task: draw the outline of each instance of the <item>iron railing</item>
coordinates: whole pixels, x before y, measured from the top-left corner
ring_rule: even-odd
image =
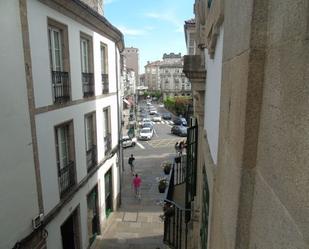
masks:
[[[96,145],[93,145],[92,148],[91,148],[88,150],[86,152],[87,168],[88,172],[94,167],[96,166],[97,162],[97,149]]]
[[[61,198],[71,191],[72,187],[74,186],[76,182],[75,179],[75,164],[72,160],[65,165],[65,166],[61,168],[59,164],[58,167],[58,175],[59,179],[60,195]]]
[[[87,97],[94,96],[94,86],[93,73],[82,73],[82,77],[83,91],[84,97]]]
[[[104,138],[104,145],[105,157],[111,150],[111,134],[109,133],[108,132]]]
[[[108,94],[109,92],[109,85],[108,74],[101,74],[102,86],[102,94]]]
[[[197,153],[198,131],[198,126],[196,125],[192,126],[187,129],[188,134],[187,137],[187,161],[186,178],[185,183],[186,181],[186,208],[190,208],[195,195],[196,195],[196,191],[197,171]]]
[[[186,155],[183,155],[175,157],[175,163],[173,166],[172,170],[174,171],[173,176],[173,180],[175,185],[184,183],[186,178],[186,171],[187,157]]]
[[[190,214],[190,210],[181,207],[174,202],[165,199],[164,210],[164,229],[163,242],[171,248],[176,249],[187,249],[188,245],[188,222],[186,218]]]
[[[68,72],[57,71],[53,71],[51,72],[52,76],[52,83],[53,95],[54,103],[62,103],[66,102],[70,100],[70,91],[69,76]]]

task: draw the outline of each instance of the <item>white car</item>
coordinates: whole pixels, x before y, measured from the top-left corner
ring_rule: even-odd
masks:
[[[149,112],[150,116],[151,115],[157,114],[157,110],[155,109],[151,109]]]
[[[144,127],[146,128],[143,128],[140,130],[139,137],[140,140],[150,140],[152,138],[153,134],[153,129],[149,127]]]
[[[122,139],[122,147],[125,148],[130,147],[134,147],[136,145],[136,141],[135,140],[134,142],[134,138],[132,139],[128,136],[123,136]],[[136,140],[136,137],[135,139]]]
[[[151,119],[149,118],[143,118],[141,123],[142,127],[144,123],[148,123],[148,122],[152,123]]]
[[[155,122],[161,122],[162,120],[161,116],[158,114],[156,115],[151,119]]]

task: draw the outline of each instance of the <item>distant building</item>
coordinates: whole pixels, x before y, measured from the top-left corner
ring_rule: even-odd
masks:
[[[145,86],[147,86],[149,91],[161,91],[160,82],[160,72],[159,67],[160,65],[160,61],[149,62],[149,60],[145,66]]]
[[[115,68],[119,68],[120,54],[124,47],[123,37],[122,33],[92,8],[78,0],[71,1],[63,0],[2,0],[0,4],[0,28],[1,32],[0,65],[1,84],[0,89],[0,114],[1,118],[0,149],[1,164],[0,171],[0,248],[41,249],[78,248],[83,249],[91,247],[94,240],[104,227],[111,212],[117,208],[120,202],[120,178],[122,158],[119,144],[121,111],[119,100],[120,74]]]
[[[182,73],[183,65],[183,59],[180,53],[178,54],[171,53],[169,54],[164,54],[163,59],[160,63],[159,70],[160,68],[160,88],[163,95],[163,100],[167,97],[184,96],[191,96],[191,85],[187,77]]]
[[[139,78],[140,86],[145,86],[145,72],[144,74],[140,74]]]
[[[135,81],[138,86],[139,84],[139,50],[140,49],[131,47],[129,48],[125,48],[122,54],[125,58],[126,62],[126,67],[133,69],[135,73]]]

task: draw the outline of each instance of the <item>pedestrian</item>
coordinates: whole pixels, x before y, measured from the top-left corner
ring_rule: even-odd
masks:
[[[176,154],[178,154],[179,149],[179,145],[178,142],[176,142],[175,147]]]
[[[135,159],[132,153],[128,160],[128,164],[130,165],[131,172],[134,176],[134,163],[133,163]]]
[[[133,181],[132,183],[134,188],[135,197],[139,199],[141,199],[141,191],[140,189],[142,180],[141,179],[138,175],[139,174],[135,174],[135,178],[134,176]]]
[[[179,154],[181,155],[183,152],[184,147],[184,143],[182,140],[179,144]]]

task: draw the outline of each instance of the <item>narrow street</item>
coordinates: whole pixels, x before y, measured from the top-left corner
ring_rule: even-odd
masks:
[[[162,213],[162,205],[165,194],[160,194],[158,190],[158,178],[163,177],[164,173],[161,167],[161,163],[166,160],[173,160],[175,154],[174,149],[174,144],[183,138],[170,134],[171,125],[170,121],[163,120],[154,124],[154,135],[152,139],[148,141],[137,141],[136,147],[131,147],[124,149],[124,166],[125,170],[123,175],[122,184],[122,203],[121,207],[117,212],[113,212],[110,217],[105,231],[102,231],[102,235],[97,238],[95,249],[152,249],[163,248],[163,223],[159,217]],[[142,180],[142,185],[141,190],[142,196],[141,200],[136,199],[133,192],[132,183],[132,177],[128,163],[128,158],[132,153],[135,158],[135,172],[140,175]],[[158,107],[158,111],[164,112]]]

